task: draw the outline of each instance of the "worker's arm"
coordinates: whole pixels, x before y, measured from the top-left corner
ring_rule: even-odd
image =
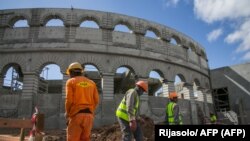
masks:
[[[130,92],[126,95],[126,99],[127,111],[129,119],[129,121],[135,120],[136,118],[136,116],[134,112],[135,104],[136,104],[135,101],[136,103],[135,96],[135,91],[134,90],[132,91],[128,91]]]
[[[180,121],[179,116],[179,105],[175,104],[174,105],[173,109],[174,121],[177,126],[179,123],[179,119]]]
[[[66,83],[66,92],[65,107],[65,112],[67,117],[70,112],[70,109],[72,105],[73,101],[73,90],[72,83],[69,79]]]

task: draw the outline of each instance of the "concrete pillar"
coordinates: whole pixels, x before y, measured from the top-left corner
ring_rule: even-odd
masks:
[[[144,45],[144,36],[140,34],[135,34],[136,36],[136,45],[138,49],[141,49]]]
[[[75,40],[76,32],[77,28],[71,25],[68,25],[70,26],[66,28],[66,31],[65,38],[68,39],[68,42],[74,42]]]
[[[0,27],[0,43],[4,42],[3,41],[4,34],[5,32],[5,28]]]
[[[76,31],[78,26],[79,28],[79,25],[77,23],[77,15],[73,10],[72,8],[71,12],[67,13],[67,17],[66,19],[65,26],[67,27],[65,33],[66,31],[65,38],[68,39],[68,42],[73,42],[75,41]]]
[[[204,105],[204,112],[207,117],[209,117],[209,109],[207,101],[207,92],[205,91],[203,91]]]
[[[4,87],[3,86],[4,80],[4,75],[3,77],[2,73],[0,73],[0,88]]]
[[[206,94],[207,102],[208,103],[213,104],[213,101],[211,92],[209,92]]]
[[[186,87],[188,90],[190,98],[191,113],[191,116],[192,124],[197,125],[198,123],[198,119],[197,108],[194,97],[194,93],[193,86],[186,86]]]
[[[164,83],[162,84],[163,90],[163,97],[168,97],[170,92],[176,91],[175,90],[175,88],[174,83],[167,83],[169,84]]]
[[[64,73],[63,73],[62,88],[62,94],[60,104],[59,120],[59,128],[61,129],[66,127],[66,124],[64,123],[66,123],[64,114],[65,112],[65,106],[66,90],[66,82],[69,78],[69,76]]]
[[[139,114],[142,115],[150,116],[150,110],[149,110],[150,108],[148,104],[149,98],[150,98],[147,91],[145,94],[144,92],[144,94],[140,96],[140,101]],[[143,81],[148,82],[148,78],[144,77],[140,77],[139,76],[138,81]]]
[[[202,101],[203,103],[204,99],[204,96],[202,91],[201,90],[197,90],[195,91],[196,95],[195,100],[198,101]]]
[[[200,54],[197,54],[198,58],[198,63],[200,68],[202,68],[202,66],[201,61],[202,63],[201,58],[202,58]]]
[[[114,98],[114,74],[112,73],[103,73],[102,76],[102,84],[103,96],[103,100],[113,100]]]
[[[107,44],[111,43],[109,42],[112,42],[113,38],[112,33],[113,33],[111,29],[102,29],[102,40],[108,43]]]
[[[37,96],[38,86],[39,76],[37,72],[24,72],[23,75],[24,75],[23,80],[23,87],[21,99],[20,106],[18,108],[18,113],[19,117],[23,117],[30,118],[32,114],[33,110],[37,103]]]
[[[106,125],[114,123],[116,119],[115,115],[116,107],[117,109],[116,104],[114,98],[114,74],[112,73],[102,73],[102,89],[103,93],[102,98],[102,100],[100,96],[100,100],[101,104],[98,106],[101,106],[101,115],[102,125]]]

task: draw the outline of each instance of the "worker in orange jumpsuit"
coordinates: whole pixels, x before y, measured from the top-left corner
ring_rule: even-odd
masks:
[[[84,69],[80,63],[76,62],[75,62],[71,64],[70,64],[68,68],[66,74],[70,75],[70,79],[67,80],[66,85],[66,90],[65,111],[65,115],[67,123],[67,141],[90,141],[90,136],[93,125],[95,110],[99,102],[99,96],[97,88],[95,83],[91,80],[83,76],[83,73]]]

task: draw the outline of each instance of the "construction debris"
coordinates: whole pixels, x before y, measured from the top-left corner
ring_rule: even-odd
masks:
[[[93,130],[92,133],[91,140],[94,141],[120,141],[122,136],[121,130],[119,124],[117,123],[107,126],[104,126]],[[141,122],[142,129],[144,137],[144,141],[154,141],[154,124],[153,120],[148,117],[144,116],[142,116],[142,118],[144,122]]]
[[[93,129],[92,132],[91,137],[91,141],[120,141],[122,136],[122,135],[119,124],[117,123],[115,123],[111,125],[108,125]],[[142,118],[144,122],[141,122],[141,126],[143,131],[144,139],[144,141],[154,141],[154,124],[153,120],[148,117],[144,116],[142,116]],[[66,130],[46,130],[45,129],[44,134],[42,141],[66,141]],[[12,132],[12,134],[18,135],[19,130],[15,132],[17,133]],[[25,141],[27,141],[26,139]],[[18,137],[17,138],[18,140]]]

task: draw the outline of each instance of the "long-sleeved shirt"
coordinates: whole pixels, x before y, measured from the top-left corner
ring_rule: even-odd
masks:
[[[138,101],[139,99],[140,101],[139,96],[136,90],[135,89],[131,89],[127,91],[125,95],[126,104],[127,108],[128,118],[129,116],[129,121],[134,120],[138,117],[139,113],[138,110],[139,112],[140,105],[139,105],[137,110],[134,115],[134,112],[133,112],[136,106],[137,99],[138,97]]]
[[[174,121],[177,126],[180,122],[180,118],[179,115],[180,117],[179,112],[179,105],[178,104],[174,104],[173,111]]]
[[[83,76],[75,76],[77,77],[70,78],[66,83],[66,91],[65,110],[66,114],[67,112],[68,117],[72,117],[73,116],[81,110],[84,109],[88,108],[91,112],[93,114],[99,102],[99,96],[97,88],[95,83],[87,78]]]

